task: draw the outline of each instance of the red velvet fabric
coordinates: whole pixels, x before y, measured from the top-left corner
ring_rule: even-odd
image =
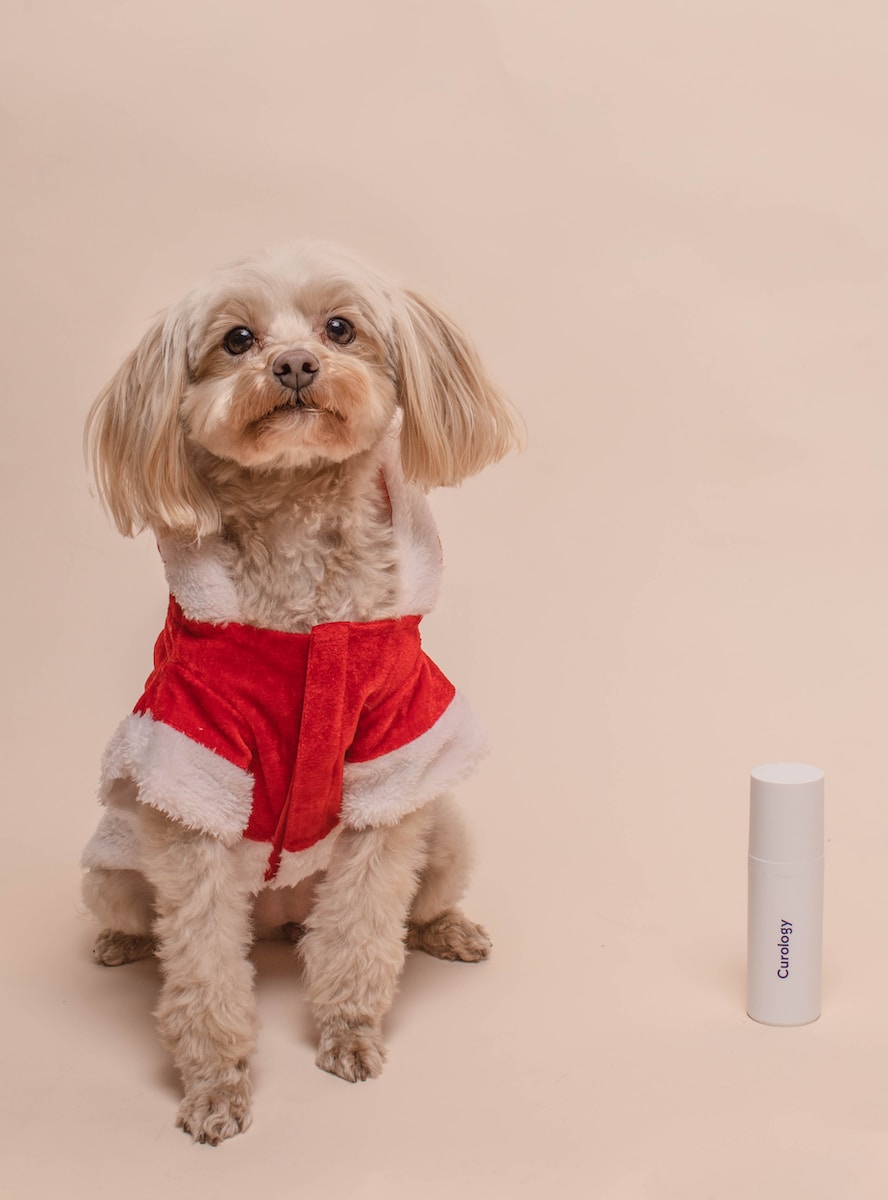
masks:
[[[340,819],[344,762],[369,762],[403,746],[430,729],[452,701],[455,688],[422,651],[417,616],[362,623],[338,622],[316,626],[307,634],[287,633],[234,623],[218,624],[189,620],[171,596],[166,624],[155,646],[155,666],[134,712],[152,716],[253,775],[253,805],[245,837],[272,845],[267,879],[276,873],[281,852],[306,849],[328,834]]]

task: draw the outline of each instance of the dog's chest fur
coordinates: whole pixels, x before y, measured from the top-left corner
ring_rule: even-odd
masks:
[[[259,486],[250,486],[251,480],[243,476],[229,481],[223,493],[223,557],[234,585],[245,623],[290,632],[307,632],[313,625],[334,621],[366,621],[395,616],[398,591],[397,554],[386,497],[373,464],[362,464],[358,471],[353,464],[318,474],[276,481],[264,475]]]

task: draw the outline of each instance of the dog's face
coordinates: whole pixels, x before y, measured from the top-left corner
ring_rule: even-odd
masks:
[[[87,424],[87,440],[101,497],[124,534],[149,526],[158,534],[181,533],[196,537],[221,529],[213,463],[235,464],[251,487],[261,487],[263,472],[313,470],[348,462],[389,436],[397,410],[402,414],[399,437],[404,475],[424,488],[456,483],[498,459],[521,440],[519,428],[507,403],[488,379],[474,349],[459,329],[431,303],[390,283],[345,252],[315,243],[304,243],[274,254],[263,253],[217,273],[157,321],[96,401]]]
[[[391,424],[398,402],[391,305],[379,285],[355,264],[332,263],[328,252],[320,262],[315,252],[236,267],[216,278],[212,286],[183,303],[181,318],[187,325],[188,382],[180,406],[187,437],[215,456],[249,467],[304,468],[323,462],[340,462],[373,446]]]

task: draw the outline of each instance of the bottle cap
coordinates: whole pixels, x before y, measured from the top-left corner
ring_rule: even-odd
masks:
[[[814,766],[796,763],[772,763],[755,768],[751,774],[749,838],[749,855],[768,862],[791,864],[810,862],[822,858],[824,833],[824,773]]]

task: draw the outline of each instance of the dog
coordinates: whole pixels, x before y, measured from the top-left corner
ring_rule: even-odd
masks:
[[[487,375],[466,335],[429,301],[394,284],[341,249],[302,242],[222,268],[159,318],[96,400],[84,436],[99,497],[124,536],[149,528],[159,543],[170,591],[169,611],[143,696],[113,736],[102,761],[102,820],[84,852],[84,900],[103,927],[93,950],[97,962],[111,966],[157,954],[163,976],[156,1021],[184,1084],[178,1123],[197,1142],[217,1144],[251,1124],[249,1061],[256,1037],[250,945],[256,937],[290,937],[302,959],[306,991],[319,1033],[318,1066],[350,1082],[376,1077],[386,1056],[380,1030],[409,948],[452,960],[479,961],[490,953],[489,936],[458,909],[471,869],[467,836],[449,793],[485,752],[484,735],[464,698],[420,649],[419,620],[436,602],[441,551],[425,492],[462,481],[520,444],[520,420]]]

